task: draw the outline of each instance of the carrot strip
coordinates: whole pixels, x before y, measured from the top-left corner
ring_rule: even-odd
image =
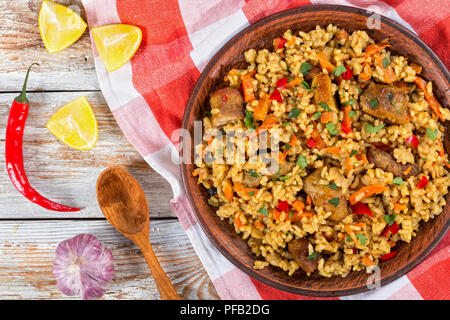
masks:
[[[256,228],[261,230],[264,229],[265,226],[264,225],[261,221],[257,220],[254,224]]]
[[[288,144],[290,147],[286,149],[283,153],[283,157],[286,158],[287,155],[292,149],[298,140],[296,136],[292,134],[290,142]]]
[[[306,201],[308,206],[311,206],[312,204],[312,200],[310,196],[307,196],[307,200]]]
[[[226,199],[231,202],[233,199],[233,188],[231,182],[229,180],[225,180],[224,183],[224,194]]]
[[[346,160],[345,164],[345,168],[348,170],[350,170],[354,168],[354,167],[352,163],[351,157],[348,157]]]
[[[407,209],[407,206],[403,205],[399,203],[395,203],[394,206],[394,210],[401,211],[403,211]]]
[[[369,257],[364,256],[361,260],[363,261],[366,266],[368,266],[375,265],[375,262],[368,258]]]
[[[258,105],[254,108],[254,119],[258,120],[263,121],[266,119],[269,109],[271,102],[270,97],[269,95],[265,93],[261,98],[259,101]]]
[[[411,63],[410,66],[416,73],[416,74],[420,74],[421,73],[423,68],[421,68],[423,67],[415,63]]]
[[[282,211],[278,210],[275,208],[274,207],[272,214],[273,218],[276,220],[280,220],[281,215]]]
[[[405,176],[409,174],[412,169],[412,166],[411,166],[407,168],[403,173]]]
[[[349,114],[352,109],[351,105],[345,105],[343,109],[343,116],[342,127],[343,131],[347,134],[351,132],[352,131],[351,126],[351,119],[349,115]]]
[[[335,66],[330,62],[329,62],[325,53],[326,52],[320,52],[317,56],[320,65],[322,69],[326,69],[330,74],[335,68]]]
[[[380,43],[378,44],[371,44],[366,48],[365,55],[364,57],[367,58],[371,56],[372,55],[379,53],[382,49],[387,47],[390,46],[388,43]]]
[[[242,227],[242,222],[239,217],[235,216],[234,218],[235,224],[238,230],[239,229]]]
[[[311,136],[316,143],[319,150],[324,148],[326,145],[324,141],[323,141],[317,128],[314,128],[312,133]]]
[[[362,79],[367,81],[371,79],[372,75],[372,71],[370,65],[366,63],[364,63],[364,65],[363,69],[365,72],[359,74],[359,77]]]
[[[246,102],[250,102],[256,99],[253,91],[253,87],[252,80],[250,74],[247,74],[241,77],[242,83],[242,87],[244,95],[244,101]]]
[[[339,155],[340,153],[340,149],[339,147],[331,146],[333,147],[329,147],[325,148],[325,151],[332,154]]]
[[[292,206],[295,210],[299,212],[303,212],[305,207],[305,204],[302,202],[298,200],[295,200],[292,204]]]
[[[372,185],[366,186],[360,189],[351,195],[349,198],[350,203],[353,205],[359,202],[364,199],[369,197],[375,194],[383,192],[387,190],[387,187],[383,185],[378,184],[374,184]]]
[[[426,88],[427,82],[423,79],[417,76],[416,75],[414,82],[424,93],[426,99],[430,106],[430,107],[439,118],[441,121],[445,121],[441,112],[440,109],[442,107],[433,94],[429,94],[428,90]]]
[[[300,78],[296,78],[294,79],[286,84],[285,87],[286,88],[292,87],[298,85],[302,83],[302,80]]]

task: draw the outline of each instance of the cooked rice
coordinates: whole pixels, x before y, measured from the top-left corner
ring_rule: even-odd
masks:
[[[430,108],[421,90],[415,88],[410,95],[408,108],[413,120],[405,124],[390,124],[361,111],[358,103],[352,105],[355,115],[352,119],[352,133],[333,136],[329,134],[324,124],[311,121],[312,114],[324,111],[312,101],[314,93],[299,85],[279,90],[284,98],[282,103],[272,100],[269,111],[280,121],[271,128],[279,130],[280,143],[288,143],[294,134],[299,138],[288,155],[288,160],[295,162],[301,154],[308,162],[307,168],[296,166],[281,180],[262,175],[261,182],[253,196],[235,192],[231,202],[224,196],[224,185],[229,182],[235,185],[241,183],[245,171],[254,170],[259,173],[265,168],[261,161],[230,164],[222,163],[197,163],[198,182],[208,189],[215,187],[218,193],[209,198],[209,204],[217,208],[217,214],[222,220],[234,225],[235,230],[248,244],[255,257],[254,269],[261,269],[271,265],[279,267],[291,275],[301,267],[287,250],[287,243],[293,239],[308,238],[310,242],[310,253],[316,252],[322,255],[317,267],[321,276],[329,277],[335,275],[346,276],[351,271],[370,270],[381,261],[380,257],[394,250],[396,241],[410,242],[419,230],[419,222],[428,220],[442,213],[450,180],[447,168],[447,155],[440,153],[445,130]],[[384,71],[378,66],[374,68],[373,57],[364,58],[366,47],[374,42],[365,31],[355,31],[346,39],[337,40],[336,36],[341,29],[330,24],[326,29],[319,27],[309,32],[299,32],[295,34],[289,30],[283,36],[286,41],[285,48],[274,51],[249,49],[244,54],[248,67],[242,70],[232,69],[225,78],[230,87],[239,88],[241,84],[241,76],[255,70],[253,84],[256,100],[246,104],[247,111],[252,113],[263,93],[272,93],[278,80],[285,77],[304,79],[299,67],[306,61],[314,66],[319,65],[317,56],[319,52],[325,52],[330,61],[337,65],[345,64],[353,71],[354,77],[336,84],[333,80],[332,90],[337,93],[341,104],[351,99],[358,101],[363,83],[358,77],[369,63],[373,78],[379,82],[384,82]],[[293,224],[284,211],[278,219],[273,218],[273,210],[282,201],[292,203],[303,189],[303,179],[316,168],[323,168],[320,181],[324,184],[334,183],[346,199],[361,187],[377,183],[388,187],[383,193],[366,198],[361,201],[368,205],[374,217],[350,214],[337,223],[329,220],[331,213],[320,207],[306,204],[305,210],[315,214]],[[368,147],[375,142],[389,145],[393,150],[392,155],[401,164],[416,164],[420,169],[420,174],[408,178],[403,185],[393,183],[394,176],[366,161],[360,161],[352,155],[353,169],[346,168],[346,162],[353,150],[365,155]],[[397,79],[414,85],[415,71],[404,57],[394,55],[386,48],[381,50],[381,54],[388,58]],[[327,147],[334,146],[339,148],[339,154],[329,154],[324,149],[310,148],[304,143],[311,135],[315,125]],[[387,226],[386,215],[395,215],[395,221],[401,229],[394,235],[386,236],[381,235]],[[224,126],[225,131],[247,130],[244,121]],[[416,150],[404,141],[414,133],[419,137],[419,144]],[[217,148],[215,139],[210,146],[206,140],[195,148],[198,154],[208,148]],[[348,234],[345,226],[350,226],[354,233],[363,235],[367,239],[364,244]],[[365,131],[366,124],[377,126],[386,124],[380,131],[372,133]],[[288,118],[288,114],[295,106],[302,111],[297,118]],[[428,176],[429,182],[425,188],[417,188],[421,176]],[[210,116],[203,118],[204,130],[213,128]],[[426,129],[437,130],[436,140],[428,138]],[[450,120],[450,112],[445,108],[440,108],[445,120]],[[402,211],[394,209],[394,203],[406,206]],[[343,120],[343,111],[338,110],[338,120]],[[260,208],[268,208],[267,215],[261,214]],[[427,90],[432,93],[432,84],[428,82]]]

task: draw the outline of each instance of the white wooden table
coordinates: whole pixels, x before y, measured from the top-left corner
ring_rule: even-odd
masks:
[[[93,63],[89,35],[87,31],[80,40],[71,47],[59,53],[49,54],[43,46],[39,33],[37,21],[41,0],[0,0],[0,15],[2,19],[0,30],[0,164],[1,169],[0,180],[0,299],[67,299],[59,290],[52,275],[52,268],[56,246],[61,241],[81,233],[93,233],[114,255],[115,276],[104,298],[109,299],[160,299],[159,294],[143,258],[137,248],[108,224],[98,207],[95,194],[95,183],[100,172],[108,167],[118,165],[126,167],[142,185],[149,201],[151,238],[157,256],[183,299],[219,299],[216,292],[169,203],[172,193],[169,184],[150,168],[125,138],[113,118],[100,91]],[[31,103],[24,139],[24,156],[25,168],[31,184],[44,195],[57,202],[84,208],[80,213],[58,213],[47,211],[29,202],[16,191],[10,182],[4,165],[4,141],[6,124],[11,103],[21,88],[27,67],[34,62],[40,63],[40,67],[34,67],[28,85],[28,97]],[[79,151],[71,149],[60,142],[44,126],[59,107],[82,95],[86,97],[93,107],[99,126],[99,141],[91,151]],[[60,3],[82,7],[80,0],[59,0]],[[83,9],[80,14],[85,18]]]

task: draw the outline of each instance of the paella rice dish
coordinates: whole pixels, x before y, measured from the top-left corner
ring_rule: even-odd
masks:
[[[421,76],[423,67],[391,52],[390,38],[377,43],[363,30],[351,32],[333,25],[323,28],[319,26],[309,32],[287,30],[281,37],[275,38],[271,48],[256,50],[250,47],[244,54],[247,68],[227,70],[224,87],[210,93],[202,121],[202,142],[195,145],[195,169],[192,174],[205,189],[209,203],[223,222],[231,224],[255,256],[254,269],[262,269],[271,265],[282,269],[290,275],[301,271],[309,275],[315,272],[325,277],[348,275],[352,271],[372,271],[378,265],[397,256],[396,242],[401,241],[409,243],[419,230],[421,220],[426,222],[443,212],[450,183],[448,158],[444,148],[444,121],[450,120],[450,111],[439,103],[433,93],[433,85]]]

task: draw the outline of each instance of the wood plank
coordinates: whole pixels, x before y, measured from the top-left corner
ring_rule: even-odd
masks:
[[[0,12],[2,12],[2,25],[0,29],[0,76],[0,92],[11,92],[20,91],[24,78],[25,72],[31,63],[38,62],[41,66],[33,68],[33,74],[29,82],[29,91],[100,90],[94,66],[90,39],[88,31],[72,46],[58,53],[49,53],[44,46],[38,29],[38,16],[42,0],[16,1],[0,0]],[[71,6],[74,10],[79,11],[82,17],[86,20],[84,10],[80,0],[58,0],[59,3]]]
[[[72,237],[80,233],[92,233],[113,253],[114,259],[115,276],[109,287],[104,299],[159,299],[159,294],[144,259],[135,245],[117,232],[105,221],[96,220],[82,221],[0,221],[0,299],[68,299],[58,289],[52,273],[52,268],[56,247],[59,242]],[[183,299],[215,299],[219,298],[208,276],[196,254],[179,222],[175,220],[151,221],[150,220],[150,238],[159,261]]]
[[[89,218],[104,217],[97,206],[95,187],[97,178],[101,171],[111,166],[124,166],[135,176],[142,186],[149,202],[150,212],[151,217],[176,217],[169,202],[173,195],[170,186],[165,179],[151,169],[124,136],[114,119],[100,92],[68,92],[64,93],[30,93],[28,98],[31,102],[30,109],[24,136],[24,158],[25,168],[30,181],[34,188],[54,201],[65,204],[84,208],[80,213],[65,213],[51,212],[34,205],[20,195],[13,187],[5,170],[0,171],[0,219],[39,218],[73,218],[78,217]],[[92,106],[99,126],[99,139],[95,147],[89,151],[80,151],[69,148],[53,136],[45,126],[52,115],[61,106],[73,100],[84,94]],[[4,140],[6,127],[10,106],[16,94],[0,94],[0,154],[4,154]],[[4,156],[0,156],[0,167],[5,169]]]

